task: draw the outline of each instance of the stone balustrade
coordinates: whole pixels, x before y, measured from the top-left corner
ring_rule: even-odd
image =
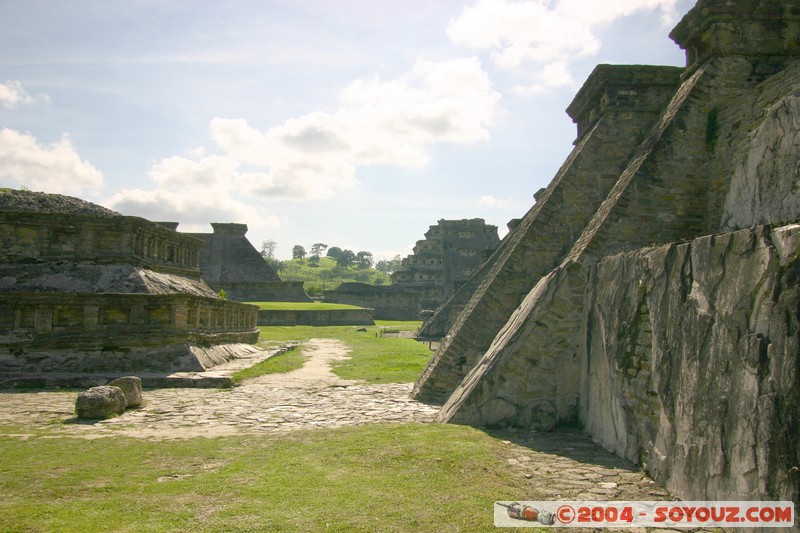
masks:
[[[65,216],[59,213],[25,212],[6,211],[0,213],[0,239],[3,243],[3,250],[0,254],[0,263],[71,261],[93,262],[106,264],[119,263],[135,263],[140,265],[189,271],[196,275],[199,271],[199,253],[203,244],[200,240],[137,217],[130,217],[99,215]]]

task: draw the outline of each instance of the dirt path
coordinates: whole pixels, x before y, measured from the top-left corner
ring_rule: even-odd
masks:
[[[268,374],[247,382],[244,386],[251,387],[270,386],[288,388],[316,388],[353,385],[358,382],[343,379],[334,374],[332,370],[332,363],[347,359],[349,351],[346,345],[337,339],[312,339],[303,345],[302,349],[307,358],[305,364],[299,369],[284,374]]]

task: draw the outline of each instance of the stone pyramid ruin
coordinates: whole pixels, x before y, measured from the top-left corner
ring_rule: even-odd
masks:
[[[800,5],[788,0],[699,0],[669,35],[686,53],[686,68],[601,65],[594,70],[567,110],[579,128],[574,149],[547,188],[536,195],[536,203],[515,226],[485,266],[423,327],[422,336],[442,336],[442,344],[413,388],[415,398],[444,403],[438,419],[443,422],[548,430],[563,424],[578,424],[605,448],[639,464],[677,497],[692,500],[794,500],[800,498],[800,315]]]

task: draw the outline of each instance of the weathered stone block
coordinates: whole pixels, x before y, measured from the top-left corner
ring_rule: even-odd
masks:
[[[93,387],[79,394],[76,402],[75,411],[78,418],[85,419],[103,419],[112,417],[123,413],[127,406],[127,401],[124,393],[121,388],[114,386],[100,386],[98,387]]]
[[[128,408],[141,406],[142,402],[142,381],[139,377],[133,376],[125,376],[112,381],[107,385],[118,387],[122,390],[125,396]]]

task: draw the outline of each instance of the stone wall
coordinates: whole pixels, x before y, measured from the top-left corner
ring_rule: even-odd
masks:
[[[373,309],[359,309],[315,310],[261,310],[258,314],[258,326],[291,326],[298,325],[321,326],[364,325],[374,325]]]
[[[800,370],[798,366],[800,319],[797,306],[800,301],[800,225],[773,228],[764,226],[602,259],[597,268],[590,298],[581,357],[584,371],[581,417],[587,431],[601,444],[634,462],[642,462],[652,477],[686,500],[729,499],[800,500],[798,475],[791,472],[800,462]]]
[[[258,307],[189,295],[51,293],[0,293],[0,365],[4,373],[23,372],[85,372],[141,370],[157,371],[204,370],[196,361],[183,360],[189,345],[256,343],[259,335],[256,325]]]
[[[420,320],[419,294],[411,290],[404,290],[397,286],[377,286],[353,282],[351,283],[342,283],[336,290],[324,291],[323,297],[326,302],[353,305],[373,309],[374,320]]]
[[[180,234],[141,218],[94,214],[75,216],[65,216],[61,213],[12,211],[0,211],[0,240],[3,244],[0,254],[0,264],[67,261],[92,262],[96,264],[108,264],[119,263],[158,267],[163,270],[172,269],[194,276],[199,275],[198,260],[202,242],[189,236]]]
[[[764,224],[786,223],[797,219],[800,212],[800,163],[797,155],[800,151],[800,91],[786,92],[786,87],[800,87],[800,61],[767,80],[759,87],[758,95],[748,95],[742,99],[742,105],[729,107],[719,114],[718,121],[722,127],[741,121],[742,110],[748,113],[748,118],[753,125],[749,136],[740,144],[726,146],[718,142],[716,150],[725,150],[725,156],[731,163],[729,169],[730,180],[719,197],[721,215],[719,228],[727,231]]]

